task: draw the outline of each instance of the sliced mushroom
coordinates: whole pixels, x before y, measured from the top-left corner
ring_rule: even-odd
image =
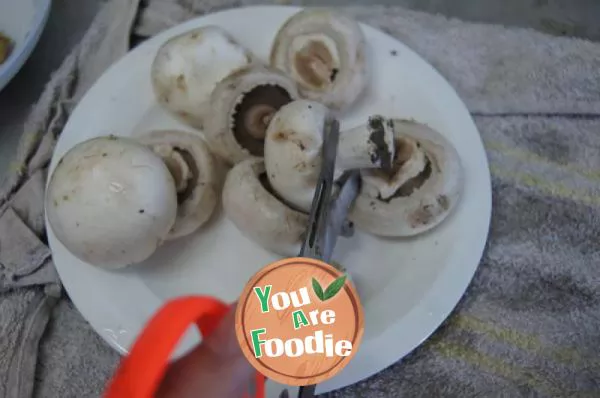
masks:
[[[75,146],[62,157],[51,176],[46,195],[45,204],[49,225],[60,242],[74,255],[83,261],[102,268],[115,269],[141,262],[150,257],[166,238],[175,221],[177,209],[177,199],[174,180],[162,160],[148,148],[132,140],[112,136],[91,139]]]
[[[302,211],[308,212],[311,206],[321,167],[324,125],[331,116],[329,110],[322,104],[306,100],[297,100],[283,107],[276,113],[268,127],[265,143],[265,165],[270,183],[279,195]],[[389,167],[394,154],[394,140],[391,125],[382,118],[373,118],[368,125],[341,132],[337,150],[335,179],[337,179],[345,170]]]
[[[212,112],[205,134],[208,142],[214,152],[231,164],[235,164],[251,156],[263,157],[264,149],[264,138],[267,127],[274,113],[282,106],[298,98],[296,84],[289,78],[277,70],[268,67],[258,66],[252,66],[241,70],[229,76],[217,85],[211,96]]]
[[[180,120],[189,125],[198,129],[203,129],[210,110],[210,95],[217,83],[239,69],[256,62],[254,55],[233,39],[231,35],[221,28],[216,26],[204,26],[174,37],[165,42],[158,51],[152,65],[151,77],[154,91],[158,101],[163,107]]]
[[[304,234],[308,224],[308,215],[293,209],[274,193],[265,174],[265,170],[263,160],[259,158],[249,158],[239,163],[231,169],[227,175],[224,186],[222,199],[225,212],[227,216],[240,231],[245,236],[269,251],[284,256],[297,256],[300,250]]]
[[[177,192],[177,215],[176,220],[166,239],[176,239],[190,234],[194,232],[209,220],[215,209],[220,187],[218,165],[201,137],[193,134],[181,131],[167,130],[158,130],[147,133],[139,138],[142,143],[150,148],[163,159],[174,179]]]
[[[459,201],[462,189],[463,177],[460,159],[456,150],[446,138],[426,125],[406,120],[394,119],[393,124],[396,140],[396,153],[392,173],[376,170],[361,170],[362,180],[361,191],[352,208],[349,216],[357,228],[379,236],[402,237],[417,235],[435,227],[447,217]]]
[[[335,110],[341,110],[353,104],[364,90],[368,80],[367,65],[365,56],[366,46],[364,35],[358,23],[334,10],[318,9],[307,9],[297,13],[287,20],[277,33],[271,50],[270,59],[271,65],[283,71],[294,79],[298,84],[301,95],[305,98],[318,101]]]

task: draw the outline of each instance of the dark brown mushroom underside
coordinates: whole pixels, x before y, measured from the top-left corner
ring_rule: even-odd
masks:
[[[235,138],[240,145],[248,150],[252,155],[262,157],[264,154],[264,137],[269,123],[274,113],[278,111],[281,107],[291,102],[292,98],[288,92],[282,87],[274,85],[260,85],[245,94],[243,99],[235,108],[233,124],[233,133]]]

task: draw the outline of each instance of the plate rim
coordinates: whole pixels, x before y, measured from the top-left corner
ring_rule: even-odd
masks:
[[[486,170],[485,176],[486,182],[484,193],[485,216],[479,220],[484,236],[483,242],[478,250],[470,250],[470,258],[476,258],[472,266],[461,268],[461,283],[451,284],[444,289],[440,289],[450,270],[446,268],[436,276],[435,280],[420,302],[412,307],[405,316],[395,321],[378,337],[362,344],[353,361],[335,377],[317,386],[317,393],[322,393],[353,385],[382,371],[401,360],[434,334],[460,302],[471,283],[483,256],[488,240],[492,214],[492,188],[489,162],[480,132],[463,100],[459,97],[454,88],[440,72],[416,51],[397,38],[377,28],[359,20],[361,28],[374,30],[409,49],[412,54],[427,66],[445,83],[446,87],[456,99],[456,104],[468,118],[479,139],[478,145],[481,151]],[[258,11],[275,9],[292,13],[308,7],[274,5],[259,5],[230,8],[211,13],[204,14],[165,29],[130,51],[107,69],[93,85],[97,85],[103,77],[119,67],[121,62],[134,51],[143,52],[144,48],[151,47],[150,41],[156,41],[172,36],[174,30],[204,25],[197,23],[208,17],[251,9]],[[381,346],[383,341],[389,341],[389,336],[397,332],[398,325],[406,320],[419,321],[422,330],[427,330],[427,333],[419,332],[419,337],[411,339],[417,342],[402,350],[401,354]],[[127,353],[127,349],[119,345],[117,341],[109,337],[114,331],[104,329],[101,334],[102,325],[94,321],[79,308],[87,306],[82,301],[72,302],[84,318],[107,343],[121,354]],[[378,364],[370,366],[370,370],[366,372],[353,365],[359,357],[366,364]],[[54,247],[60,244],[48,226],[48,238],[51,249],[54,253]],[[47,184],[58,161],[56,151],[52,157],[47,179]],[[428,304],[431,306],[438,305],[435,314],[425,314],[421,307]],[[434,296],[442,290],[453,299],[451,301],[446,297],[437,304]],[[156,297],[150,305],[158,308],[163,302]],[[76,113],[78,107],[85,101],[86,93],[74,110],[72,115]],[[64,277],[57,264],[56,268],[62,281]],[[349,383],[340,383],[341,378],[353,380]],[[365,346],[371,346],[371,353],[365,353]],[[65,126],[65,131],[71,121],[71,117]],[[65,289],[70,296],[69,288],[64,284]],[[454,268],[452,278],[457,276]],[[126,275],[125,279],[131,279],[130,275]]]

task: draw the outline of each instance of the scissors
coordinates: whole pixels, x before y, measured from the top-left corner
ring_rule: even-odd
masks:
[[[229,306],[213,297],[199,296],[189,296],[172,300],[160,309],[141,332],[128,355],[122,361],[104,394],[104,398],[147,398],[153,396],[165,374],[169,358],[180,338],[191,324],[196,324],[203,336],[207,336],[215,330],[223,316],[229,311]],[[328,262],[331,258],[338,236],[351,237],[355,228],[346,218],[350,207],[358,194],[360,186],[359,172],[355,170],[344,173],[336,182],[334,178],[335,164],[339,139],[339,122],[333,118],[327,118],[324,127],[324,142],[322,148],[322,165],[309,216],[309,221],[299,256],[317,259]],[[265,398],[265,377],[257,372],[254,384],[254,397]],[[310,398],[314,396],[316,385],[299,387],[298,398]],[[278,398],[290,398],[289,389],[284,389]]]
[[[339,139],[339,122],[333,118],[328,118],[325,123],[324,130],[324,142],[322,148],[322,163],[319,177],[312,203],[307,230],[299,256],[312,258],[321,260],[328,263],[332,256],[338,236],[351,237],[354,232],[353,224],[347,220],[347,214],[359,191],[360,185],[359,170],[352,170],[344,173],[338,180],[334,181],[335,164]],[[301,386],[298,392],[298,398],[310,398],[315,397],[316,385]],[[278,398],[289,398],[289,393],[286,388]]]

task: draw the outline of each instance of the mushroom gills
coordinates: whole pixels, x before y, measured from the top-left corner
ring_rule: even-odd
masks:
[[[264,141],[267,128],[275,112],[284,105],[292,101],[292,97],[284,88],[274,85],[261,85],[255,87],[245,94],[242,100],[236,107],[234,112],[233,131],[235,137],[239,144],[248,150],[251,155],[262,157],[264,154]]]
[[[226,215],[243,235],[267,250],[282,256],[298,256],[308,223],[308,215],[289,206],[272,191],[265,176],[265,168],[262,158],[249,158],[235,165],[228,173],[225,181],[222,198],[224,210]]]
[[[300,92],[303,98],[320,102],[335,110],[342,110],[355,102],[364,91],[368,82],[367,64],[365,59],[366,43],[362,30],[357,21],[342,15],[338,11],[325,9],[305,9],[295,14],[284,23],[277,33],[271,49],[270,65],[283,71],[298,83]]]
[[[284,106],[276,113],[268,127],[265,142],[265,165],[270,183],[275,191],[289,203],[306,212],[310,210],[322,163],[322,152],[324,128],[326,121],[332,117],[328,108],[318,102],[306,100],[297,100]],[[370,124],[341,132],[338,145],[334,177],[335,181],[347,170],[389,167],[395,152],[393,130],[383,117],[375,116],[370,119]]]
[[[362,182],[361,191],[351,210],[350,218],[355,224],[357,228],[377,235],[395,237],[412,236],[431,230],[447,218],[458,202],[462,191],[463,173],[459,156],[452,144],[442,135],[424,124],[398,119],[393,119],[396,142],[396,153],[391,171],[375,170],[361,170]]]
[[[264,153],[264,142],[266,131],[275,113],[283,106],[298,98],[297,88],[295,82],[279,71],[268,67],[255,65],[241,70],[231,75],[219,83],[211,95],[212,113],[205,134],[208,143],[213,151],[227,162],[233,165],[250,157],[262,157]]]
[[[161,157],[174,179],[177,192],[177,218],[167,238],[171,240],[191,234],[207,222],[214,211],[216,206],[219,187],[219,166],[201,138],[195,134],[173,130],[155,130],[147,133],[140,137],[140,141],[150,148]]]

